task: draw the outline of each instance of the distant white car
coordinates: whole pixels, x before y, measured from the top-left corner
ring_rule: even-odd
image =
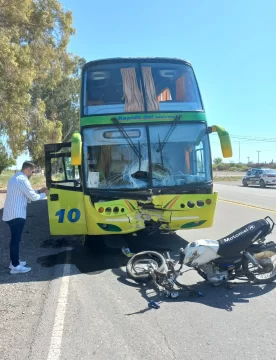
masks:
[[[248,172],[246,176],[242,179],[243,186],[256,185],[260,186],[260,187],[264,188],[268,185],[271,186],[276,185],[276,170],[272,169],[252,169],[252,170]]]

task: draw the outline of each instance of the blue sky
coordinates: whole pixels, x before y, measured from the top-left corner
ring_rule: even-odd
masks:
[[[191,62],[198,80],[206,111],[209,124],[218,124],[224,126],[233,136],[232,141],[234,154],[232,160],[238,161],[240,148],[240,160],[247,163],[247,156],[253,161],[258,161],[257,149],[260,151],[260,161],[276,161],[276,121],[275,117],[276,95],[275,87],[276,81],[276,44],[275,40],[276,30],[276,0],[261,1],[253,0],[177,0],[170,1],[158,0],[145,1],[107,0],[102,2],[87,0],[60,0],[65,9],[72,10],[76,32],[69,45],[69,51],[90,60],[108,57],[161,56],[182,58]],[[221,156],[218,138],[212,135],[212,157]]]

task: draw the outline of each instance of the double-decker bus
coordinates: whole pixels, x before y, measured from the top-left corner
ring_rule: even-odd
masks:
[[[209,134],[216,131],[220,140],[223,157],[232,157],[232,151],[229,133],[221,126],[208,126],[205,112],[197,81],[191,64],[183,60],[167,58],[116,58],[87,62],[82,69],[80,103],[80,129],[74,133],[70,143],[49,144],[45,146],[46,181],[49,188],[48,207],[51,235],[84,235],[85,243],[101,241],[103,235],[136,234],[141,231],[167,233],[183,229],[207,228],[212,226],[218,194],[213,191],[212,163]]]

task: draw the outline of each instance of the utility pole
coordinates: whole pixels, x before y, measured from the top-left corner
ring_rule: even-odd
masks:
[[[239,164],[240,162],[240,140],[239,142]]]
[[[258,165],[259,163],[259,153],[262,151],[257,151],[258,153]]]
[[[248,161],[248,165],[249,163],[249,161],[250,157],[247,157]]]

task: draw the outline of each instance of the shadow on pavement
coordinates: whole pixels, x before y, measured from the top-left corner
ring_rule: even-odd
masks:
[[[51,267],[60,264],[66,264],[68,257],[70,260],[70,264],[75,265],[78,270],[82,273],[90,275],[95,275],[107,270],[119,268],[127,264],[128,258],[122,254],[121,249],[122,246],[126,245],[130,248],[132,252],[138,252],[146,250],[153,250],[161,252],[169,251],[172,252],[178,252],[179,248],[185,246],[187,242],[174,233],[173,235],[152,236],[148,237],[143,236],[129,237],[127,243],[125,241],[125,237],[115,236],[109,237],[105,237],[105,247],[102,251],[94,252],[92,248],[79,245],[74,246],[72,250],[59,252],[60,253],[39,257],[37,261],[41,265],[45,267]],[[70,246],[70,242],[66,239],[66,246]]]
[[[160,295],[155,285],[151,281],[144,283],[135,283],[132,279],[128,278],[126,273],[121,269],[113,269],[113,273],[117,276],[117,280],[124,285],[132,287],[137,290],[145,300],[145,309],[129,314],[124,314],[128,316],[142,314],[150,310],[155,310],[148,305],[151,300],[162,306],[162,302],[176,303],[188,301],[223,310],[229,311],[229,312],[233,311],[236,304],[241,303],[249,303],[250,299],[255,297],[262,296],[267,293],[268,293],[276,288],[276,283],[274,283],[263,285],[254,285],[247,282],[232,282],[234,288],[228,289],[222,286],[214,287],[204,281],[201,281],[189,286],[194,289],[204,294],[204,297],[193,296],[191,297],[184,293],[180,293],[179,297],[175,299],[166,298]],[[185,281],[185,273],[181,282]],[[155,292],[154,296],[151,295]]]

